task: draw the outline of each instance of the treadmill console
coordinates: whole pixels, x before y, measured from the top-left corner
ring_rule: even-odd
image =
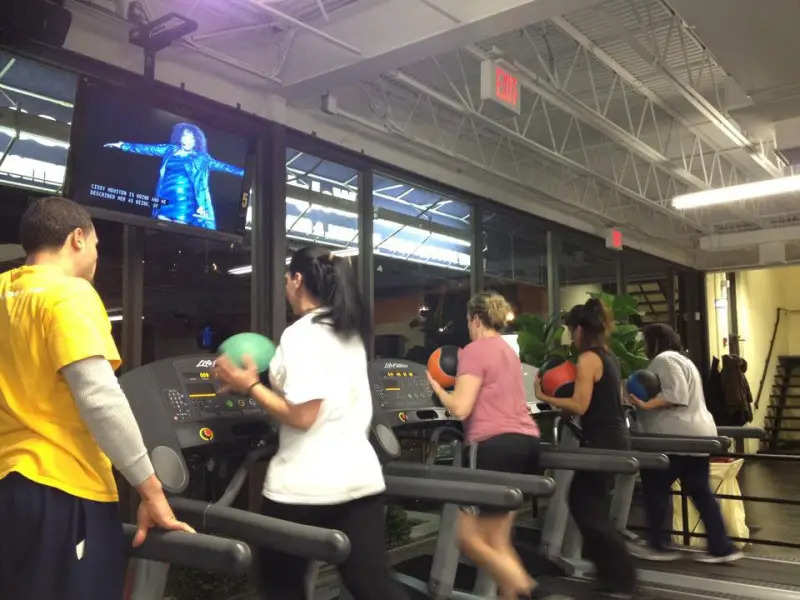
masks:
[[[167,490],[174,493],[182,492],[188,484],[188,471],[183,455],[184,450],[222,443],[248,442],[256,438],[264,439],[273,437],[278,433],[265,412],[251,399],[223,392],[220,385],[211,375],[214,357],[207,355],[195,355],[163,360],[132,370],[121,377],[120,382],[135,415],[158,476]]]
[[[401,359],[377,359],[370,361],[368,367],[369,379],[372,390],[375,419],[391,427],[433,421],[453,420],[452,418],[434,394],[426,376],[426,366]]]

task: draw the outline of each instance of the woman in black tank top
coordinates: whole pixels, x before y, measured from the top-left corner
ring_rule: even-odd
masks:
[[[580,352],[575,390],[571,398],[550,397],[542,392],[540,381],[536,382],[536,394],[539,399],[555,407],[580,416],[583,446],[603,449],[630,450],[630,440],[623,413],[621,398],[621,375],[618,361],[608,348],[608,337],[613,327],[613,322],[607,309],[599,299],[590,299],[586,304],[574,306],[568,315],[566,322],[573,340]],[[613,484],[613,478],[601,473],[579,472],[575,473],[569,495],[569,508],[584,540],[584,556],[595,564],[600,594],[615,598],[636,598],[636,569],[623,539],[610,518],[607,499],[608,490]]]

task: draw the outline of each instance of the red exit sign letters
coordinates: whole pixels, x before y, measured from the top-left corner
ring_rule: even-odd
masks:
[[[519,77],[497,61],[493,60],[485,60],[481,66],[481,100],[490,100],[520,115],[521,87]]]

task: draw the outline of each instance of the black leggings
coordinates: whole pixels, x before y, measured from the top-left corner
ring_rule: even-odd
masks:
[[[680,480],[684,492],[691,498],[708,532],[708,552],[716,556],[725,556],[734,552],[735,548],[728,537],[720,507],[710,487],[710,466],[708,457],[670,455],[670,468],[665,471],[642,471],[641,475],[648,522],[649,543],[653,548],[663,550],[669,545],[673,514],[672,485],[675,480]]]
[[[382,494],[335,505],[293,505],[278,503],[265,498],[261,512],[268,516],[297,523],[339,530],[348,536],[351,546],[349,557],[337,567],[344,585],[355,600],[409,600],[400,584],[393,579],[386,551],[385,536],[385,499]],[[309,565],[306,559],[270,550],[260,549],[261,571],[261,584],[267,600],[305,600],[305,580]]]
[[[583,549],[585,557],[595,564],[598,582],[604,589],[626,593],[632,592],[636,586],[637,575],[634,562],[627,550],[624,540],[609,516],[608,494],[614,480],[601,473],[585,472],[576,472],[570,488],[568,501],[571,514],[583,538]]]

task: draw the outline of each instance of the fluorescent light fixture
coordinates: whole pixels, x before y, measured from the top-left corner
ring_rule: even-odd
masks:
[[[800,192],[800,175],[784,177],[703,191],[677,196],[672,201],[673,208],[680,210],[705,207],[751,199],[758,199],[796,192]]]
[[[116,315],[109,315],[108,319],[109,319],[110,322],[119,322],[123,321],[123,315],[119,314],[114,314]],[[144,318],[146,317],[142,316],[142,320],[146,319]]]

